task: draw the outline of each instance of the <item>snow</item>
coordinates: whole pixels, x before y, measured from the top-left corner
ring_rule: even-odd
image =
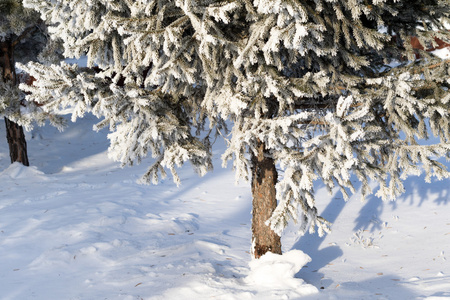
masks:
[[[245,280],[248,284],[257,286],[264,291],[266,290],[271,292],[278,291],[286,298],[291,298],[285,293],[296,293],[293,296],[297,297],[315,294],[318,292],[317,288],[312,285],[305,284],[303,280],[294,277],[306,263],[311,261],[310,257],[299,250],[292,250],[282,255],[270,253],[267,253],[259,259],[254,259],[249,263],[250,271]]]
[[[449,59],[450,59],[450,47],[444,47],[446,48],[438,49],[434,50],[433,53],[434,54],[439,57],[446,60]]]
[[[63,132],[48,126],[27,133],[31,167],[10,163],[3,122],[0,127],[0,186],[0,299],[228,299],[450,299],[450,250],[449,187],[448,180],[426,184],[423,177],[409,178],[405,183],[406,194],[395,202],[383,202],[374,196],[362,203],[357,193],[346,203],[338,191],[330,196],[322,184],[315,184],[319,213],[333,223],[332,232],[321,238],[316,235],[297,236],[295,225],[290,225],[282,236],[284,255],[269,254],[258,260],[252,260],[249,253],[251,240],[251,199],[250,186],[244,183],[236,186],[233,170],[221,168],[220,157],[226,146],[219,139],[214,145],[214,171],[200,178],[187,166],[180,170],[181,185],[178,189],[169,177],[157,186],[138,185],[137,181],[152,161],[148,160],[138,166],[123,168],[107,158],[107,131],[93,132],[92,127],[97,120],[89,116],[72,124]]]

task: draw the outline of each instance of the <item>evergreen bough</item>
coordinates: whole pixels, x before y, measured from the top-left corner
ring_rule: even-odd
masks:
[[[25,101],[25,95],[18,87],[18,82],[28,81],[28,75],[17,71],[15,67],[15,63],[26,63],[30,61],[54,62],[61,59],[61,57],[58,52],[58,44],[49,40],[46,29],[37,12],[28,8],[24,8],[21,0],[0,0],[0,43],[1,47],[0,54],[0,72],[3,76],[0,76],[0,114],[10,120],[30,130],[35,122],[42,126],[48,119],[54,125],[60,128],[65,125],[63,120],[57,116],[40,109],[36,102],[30,101]],[[7,65],[9,70],[6,75],[6,59],[10,60],[11,66]]]

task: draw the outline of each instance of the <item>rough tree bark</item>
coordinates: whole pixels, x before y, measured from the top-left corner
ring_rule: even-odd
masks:
[[[7,140],[9,145],[9,149],[11,161],[11,163],[18,162],[22,163],[25,166],[29,166],[29,162],[27,152],[27,146],[25,137],[23,127],[5,117],[6,130],[7,136]]]
[[[5,121],[7,134],[7,139],[9,146],[10,153],[11,163],[19,162],[26,166],[29,166],[29,162],[27,152],[27,146],[23,129],[23,127],[5,117]],[[3,42],[0,42],[0,66],[3,70],[2,78],[4,82],[10,81],[13,85],[17,84],[16,74],[15,70],[14,61],[14,44],[10,41],[7,40]]]
[[[268,155],[263,142],[258,141],[257,149],[257,153],[252,153],[252,193],[253,199],[252,222],[252,253],[255,258],[259,258],[267,252],[281,254],[281,241],[280,236],[270,229],[265,223],[271,216],[277,205],[275,184],[276,185],[278,178],[274,160]]]

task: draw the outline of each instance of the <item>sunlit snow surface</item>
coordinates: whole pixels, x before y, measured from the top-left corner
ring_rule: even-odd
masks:
[[[322,185],[316,184],[318,205],[321,214],[334,224],[332,233],[323,238],[313,235],[297,236],[293,224],[283,234],[283,256],[271,255],[253,262],[249,254],[251,239],[251,201],[250,186],[245,182],[236,187],[232,170],[221,168],[220,154],[224,151],[224,143],[218,140],[214,145],[214,171],[199,179],[188,165],[179,172],[183,183],[179,189],[167,178],[159,186],[145,186],[135,183],[151,162],[150,158],[139,166],[121,169],[117,163],[108,160],[106,131],[96,133],[91,130],[96,121],[92,116],[69,124],[69,129],[62,133],[51,127],[38,128],[27,134],[31,167],[27,168],[17,164],[10,165],[4,126],[1,122],[0,171],[0,300],[41,299],[300,299],[450,299],[450,188],[448,180],[425,184],[422,177],[408,179],[405,184],[407,192],[396,202],[384,203],[372,196],[363,204],[355,194],[346,204],[338,192],[330,196]]]

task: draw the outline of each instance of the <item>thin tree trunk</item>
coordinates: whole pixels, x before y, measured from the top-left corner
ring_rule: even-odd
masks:
[[[277,205],[275,184],[276,185],[278,178],[274,160],[268,156],[263,142],[258,140],[257,153],[252,153],[252,191],[253,199],[252,222],[252,253],[255,258],[259,258],[267,252],[281,254],[281,243],[280,236],[270,229],[265,223],[271,216]]]
[[[10,153],[11,163],[19,162],[26,166],[29,166],[29,162],[27,152],[27,146],[23,129],[23,127],[5,117],[5,121],[7,134],[7,139],[9,146]],[[11,41],[8,40],[0,43],[0,65],[3,70],[2,78],[4,82],[9,82],[13,85],[17,84],[14,60],[14,47]],[[12,99],[12,101],[19,101],[19,99]]]
[[[9,145],[9,149],[11,161],[11,163],[18,162],[22,163],[25,166],[29,166],[29,162],[27,152],[27,145],[23,129],[23,127],[5,117],[6,130],[7,136],[7,140]]]

